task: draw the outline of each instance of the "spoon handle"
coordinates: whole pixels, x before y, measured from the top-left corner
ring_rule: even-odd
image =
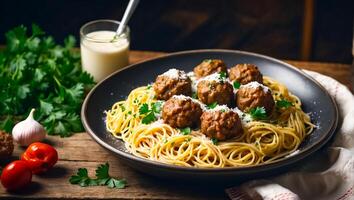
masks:
[[[123,31],[127,24],[134,11],[138,4],[140,0],[130,0],[126,9],[123,16],[122,20],[119,25],[117,31],[116,30],[117,35],[120,35]]]

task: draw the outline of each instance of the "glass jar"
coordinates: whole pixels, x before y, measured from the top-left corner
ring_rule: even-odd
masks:
[[[80,32],[80,45],[82,66],[84,70],[91,74],[96,82],[98,82],[102,80],[109,75],[118,70],[128,65],[129,63],[130,30],[128,26],[125,27],[123,33],[119,36],[115,33],[120,23],[120,22],[112,20],[95,20],[87,23],[81,27]]]

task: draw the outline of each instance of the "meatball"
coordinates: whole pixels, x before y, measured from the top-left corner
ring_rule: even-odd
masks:
[[[198,99],[205,104],[211,104],[215,102],[220,105],[230,105],[233,100],[234,96],[233,92],[233,88],[231,84],[225,80],[226,81],[220,80],[209,80],[205,79],[200,81],[197,86],[197,91]]]
[[[223,110],[213,111],[214,110],[204,112],[201,117],[201,132],[207,136],[211,138],[214,138],[220,140],[224,140],[229,139],[235,137],[240,137],[243,133],[243,131],[240,118],[239,118],[238,114],[228,109],[226,110],[227,109]]]
[[[264,107],[265,110],[268,116],[272,113],[275,103],[270,90],[269,88],[257,82],[252,82],[245,85],[242,85],[236,94],[236,104],[239,109],[245,112],[249,112],[250,109],[258,107]]]
[[[208,59],[206,60],[205,60],[197,66],[194,68],[194,72],[197,78],[199,78],[218,72],[227,72],[227,68],[225,64],[222,60],[215,59],[211,60],[212,59]]]
[[[0,158],[5,158],[11,156],[12,152],[13,154],[14,147],[12,135],[0,130]]]
[[[190,96],[192,92],[191,86],[191,82],[190,78],[186,75],[184,71],[182,71],[174,69],[171,69],[166,72],[158,76],[153,86],[154,90],[156,94],[156,98],[160,100],[167,100],[174,95],[178,95],[182,94],[185,95]]]
[[[173,127],[178,128],[190,127],[195,125],[199,125],[200,119],[201,113],[202,115],[202,110],[200,104],[196,102],[195,102],[190,98],[181,95],[177,96],[174,96],[164,103],[162,110],[162,117],[163,121]]]
[[[250,82],[257,81],[255,82],[263,83],[263,76],[256,65],[250,64],[237,64],[237,65],[231,68],[229,72],[229,79],[232,81],[236,81],[242,84],[246,84]]]

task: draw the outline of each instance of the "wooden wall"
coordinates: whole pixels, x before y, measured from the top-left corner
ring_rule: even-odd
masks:
[[[132,31],[132,49],[144,50],[169,51],[169,52],[190,49],[213,48],[239,49],[261,53],[279,58],[294,59],[300,59],[304,9],[304,0],[192,0],[142,0],[130,24]],[[20,24],[29,24],[36,22],[56,38],[61,41],[67,34],[73,34],[78,37],[78,32],[81,25],[91,20],[105,18],[120,19],[128,0],[110,0],[76,1],[72,0],[50,1],[51,0],[33,1],[4,0],[0,8],[0,43],[4,43],[4,32],[14,26]],[[330,61],[350,63],[352,59],[351,52],[353,33],[353,20],[354,0],[316,0],[313,9],[314,19],[312,51],[310,59],[317,61]]]

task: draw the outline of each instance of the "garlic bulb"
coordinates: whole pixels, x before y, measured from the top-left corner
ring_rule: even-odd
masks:
[[[36,142],[40,141],[44,139],[46,135],[46,132],[43,126],[35,120],[34,121],[33,114],[35,110],[36,109],[32,109],[28,117],[24,120],[20,122],[15,125],[12,131],[13,140],[22,146],[27,146],[34,142]]]

